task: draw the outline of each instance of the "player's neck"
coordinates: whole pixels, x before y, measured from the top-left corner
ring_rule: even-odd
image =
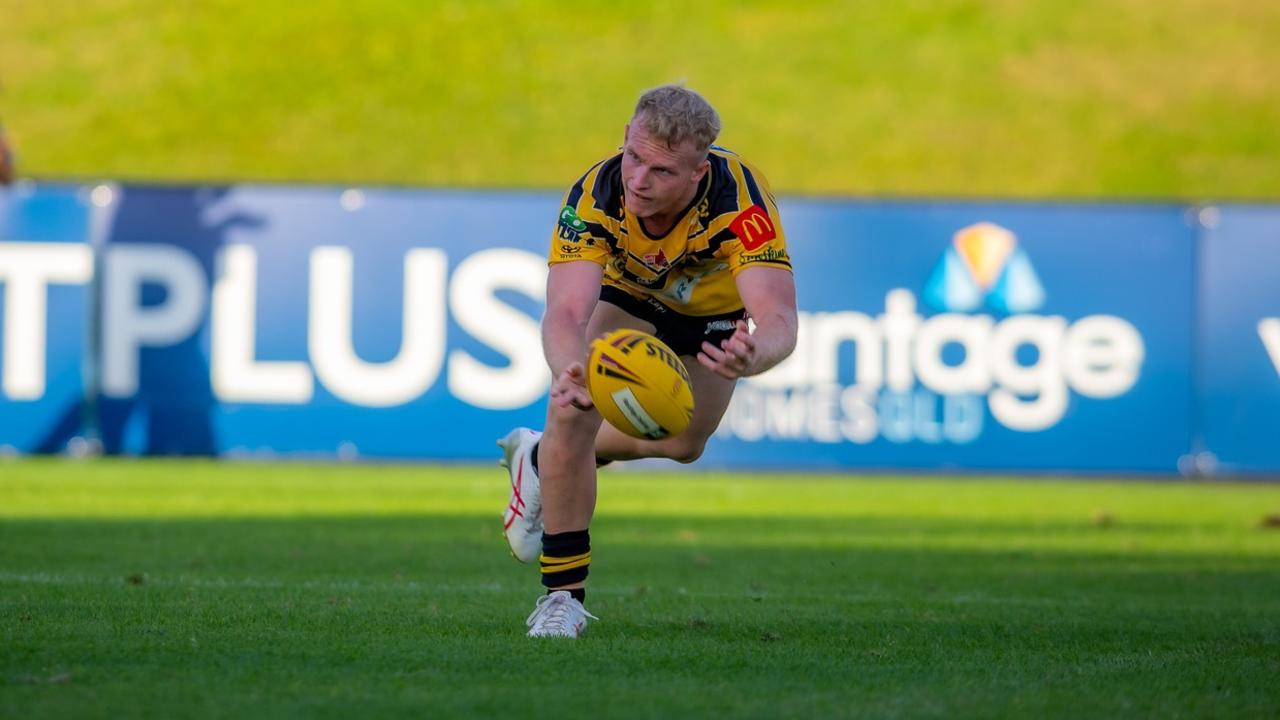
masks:
[[[678,213],[666,213],[651,215],[645,218],[638,218],[647,234],[655,238],[662,237],[668,234],[673,228],[678,218]]]
[[[646,233],[655,238],[662,237],[669,233],[687,212],[698,190],[696,185],[677,203],[672,204],[675,209],[666,212],[653,214],[639,219]]]

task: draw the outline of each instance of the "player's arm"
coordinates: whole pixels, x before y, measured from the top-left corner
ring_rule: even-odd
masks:
[[[550,268],[547,285],[547,303],[542,325],[542,336],[544,355],[551,370],[553,379],[552,400],[584,408],[591,406],[589,396],[586,391],[583,367],[587,352],[586,332],[591,315],[598,301],[604,267],[593,261],[574,261],[553,264]]]
[[[798,325],[794,278],[790,270],[779,267],[760,266],[743,268],[735,277],[735,283],[746,310],[756,325],[755,332],[750,333],[746,322],[740,321],[733,335],[718,347],[705,342],[697,358],[701,364],[729,379],[760,374],[772,368],[791,354],[796,344]]]

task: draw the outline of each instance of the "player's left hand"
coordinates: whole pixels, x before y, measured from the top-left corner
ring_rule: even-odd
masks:
[[[553,381],[550,393],[550,400],[560,407],[573,407],[579,410],[591,410],[594,406],[586,385],[586,374],[581,362],[573,362]]]
[[[705,367],[730,380],[735,380],[747,374],[756,352],[755,340],[751,337],[746,321],[739,319],[736,324],[735,330],[732,336],[721,342],[720,347],[704,341],[702,345],[702,350],[697,356],[699,363]]]

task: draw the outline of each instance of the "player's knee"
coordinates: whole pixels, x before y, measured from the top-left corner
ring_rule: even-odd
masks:
[[[670,458],[682,464],[689,464],[698,460],[703,454],[706,442],[706,438],[688,437],[681,436],[670,448]]]

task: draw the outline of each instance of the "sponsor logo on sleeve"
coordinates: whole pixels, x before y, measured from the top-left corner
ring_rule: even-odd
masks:
[[[789,257],[785,250],[773,248],[767,248],[758,253],[743,255],[739,257],[739,266],[755,263],[789,263]]]
[[[759,205],[752,205],[737,216],[730,224],[730,229],[742,242],[744,248],[748,251],[755,251],[778,236],[774,223],[765,210]]]
[[[580,239],[580,234],[587,230],[587,224],[579,217],[571,206],[565,206],[561,211],[558,222],[558,229],[559,237],[570,242],[578,242]]]

